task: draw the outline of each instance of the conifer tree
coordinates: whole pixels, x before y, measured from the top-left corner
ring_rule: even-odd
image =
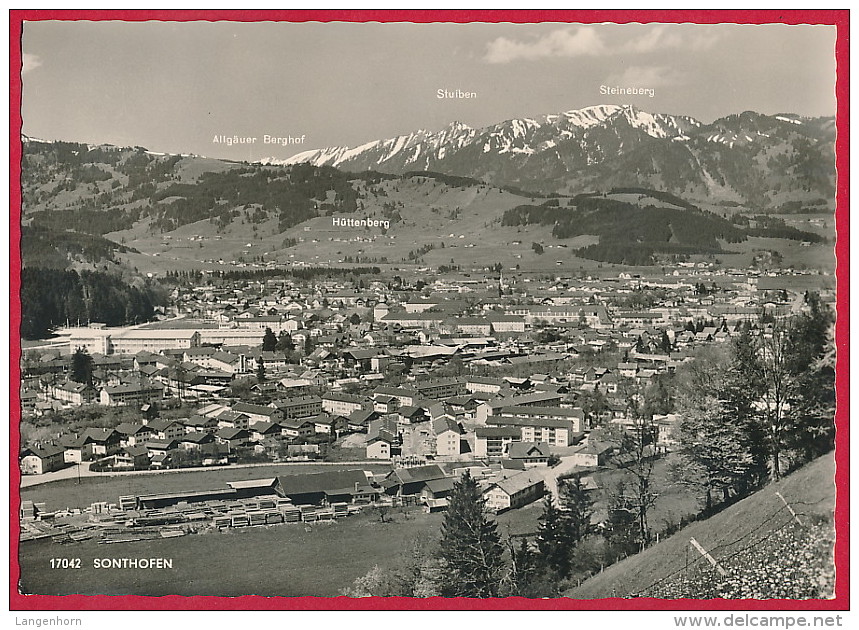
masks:
[[[278,340],[274,333],[271,329],[267,327],[264,334],[262,345],[262,350],[268,352],[275,351],[278,341]]]
[[[448,597],[470,597],[479,598],[496,597],[500,596],[506,569],[504,551],[495,521],[489,516],[480,488],[467,471],[455,485],[449,497],[449,505],[442,527],[442,537],[440,545],[440,557],[444,566],[440,588],[442,595]]]
[[[72,356],[71,379],[76,382],[89,385],[92,385],[93,362],[93,358],[84,347],[78,347]]]
[[[538,518],[539,526],[537,538],[537,544],[541,559],[547,569],[551,570],[560,578],[568,578],[570,571],[570,557],[572,537],[569,518],[556,506],[553,497],[549,495],[544,499],[543,514]]]

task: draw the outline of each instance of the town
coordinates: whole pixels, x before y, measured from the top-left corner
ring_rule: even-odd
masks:
[[[745,324],[757,327],[803,309],[805,291],[816,289],[824,301],[835,301],[830,276],[711,269],[705,265],[680,264],[672,271],[647,277],[622,272],[615,277],[530,276],[501,271],[476,281],[467,274],[441,274],[433,281],[407,284],[398,274],[395,285],[372,274],[353,282],[331,279],[311,283],[275,278],[229,281],[203,272],[175,290],[159,322],[124,328],[91,326],[64,329],[58,338],[64,346],[27,350],[22,358],[22,435],[29,438],[21,455],[22,472],[36,476],[82,464],[92,471],[126,471],[268,462],[385,460],[402,469],[434,463],[501,465],[495,474],[485,476],[494,509],[515,508],[554,489],[557,475],[606,466],[622,432],[636,427],[627,402],[632,388],[664,387],[678,366],[691,360],[699,347],[728,342]],[[76,424],[74,433],[44,419],[86,408],[112,412],[113,426]],[[678,418],[668,401],[654,418],[654,446],[661,452],[670,451]],[[428,498],[443,499],[449,483]]]

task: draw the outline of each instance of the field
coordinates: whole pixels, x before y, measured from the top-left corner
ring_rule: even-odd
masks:
[[[413,510],[393,513],[394,522],[382,523],[372,511],[326,524],[315,523],[308,527],[301,523],[230,530],[225,532],[151,541],[102,545],[89,541],[77,544],[61,545],[48,542],[27,543],[20,549],[21,587],[24,592],[48,595],[79,594],[199,595],[234,596],[255,594],[269,596],[336,596],[376,565],[384,568],[397,564],[412,540],[437,535],[443,514],[426,514]],[[95,558],[172,558],[174,568],[161,570],[121,569],[95,569],[92,564]],[[50,558],[81,558],[81,569],[50,569]]]
[[[49,511],[70,507],[87,507],[94,501],[118,502],[119,496],[213,489],[227,489],[226,482],[275,477],[279,475],[302,474],[340,470],[359,469],[380,473],[390,470],[390,465],[381,464],[347,465],[283,464],[246,467],[223,468],[200,471],[169,472],[97,477],[84,477],[80,479],[67,479],[21,489],[21,499],[46,503]]]

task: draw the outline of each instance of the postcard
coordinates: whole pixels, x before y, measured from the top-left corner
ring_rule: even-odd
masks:
[[[847,442],[847,334],[846,11],[714,12],[699,17],[681,12],[353,12],[43,12],[13,11],[11,271],[11,609],[386,609],[727,610],[744,625],[739,611],[843,610],[847,604]]]

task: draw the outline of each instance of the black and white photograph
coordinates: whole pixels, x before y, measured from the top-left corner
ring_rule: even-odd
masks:
[[[20,471],[17,592],[27,596],[400,597],[561,599],[570,608],[609,598],[669,600],[831,600],[836,597],[836,348],[836,244],[836,198],[843,175],[836,172],[836,26],[832,24],[173,21],[24,20],[21,37],[20,176],[20,222],[20,342],[20,409],[11,410]]]

